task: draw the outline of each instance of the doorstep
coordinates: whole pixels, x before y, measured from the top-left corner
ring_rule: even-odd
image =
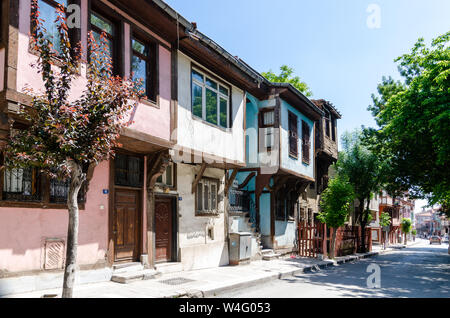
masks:
[[[181,262],[166,262],[168,263],[163,263],[155,264],[155,269],[162,274],[174,273],[183,271],[183,266]]]

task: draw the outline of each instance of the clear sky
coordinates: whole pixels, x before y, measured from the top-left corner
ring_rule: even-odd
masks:
[[[293,67],[296,73],[307,83],[316,99],[323,98],[332,102],[344,116],[338,123],[339,133],[364,126],[376,126],[366,107],[371,103],[371,94],[376,92],[376,87],[383,75],[390,75],[398,79],[399,75],[394,59],[410,50],[419,37],[424,37],[427,43],[440,34],[450,31],[450,0],[247,0],[165,0],[169,4],[189,21],[196,22],[200,31],[210,37],[232,54],[241,58],[260,72],[271,70],[278,72],[279,67],[283,64]],[[375,11],[369,10],[371,4],[376,4],[380,10],[378,21]]]

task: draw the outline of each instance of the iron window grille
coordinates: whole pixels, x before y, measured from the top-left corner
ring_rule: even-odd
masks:
[[[36,169],[29,167],[30,168],[13,169],[9,169],[5,170],[4,174],[3,187],[3,200],[8,201],[33,202],[38,202],[42,200],[41,189],[41,179],[40,174]]]
[[[141,188],[143,185],[143,179],[144,163],[142,158],[130,155],[117,154],[114,162],[115,178],[115,185],[122,186]]]

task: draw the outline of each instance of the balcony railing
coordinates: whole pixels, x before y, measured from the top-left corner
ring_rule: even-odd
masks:
[[[248,191],[244,191],[236,189],[230,189],[229,194],[229,211],[236,212],[249,212],[250,210],[250,200],[251,202],[250,194]]]

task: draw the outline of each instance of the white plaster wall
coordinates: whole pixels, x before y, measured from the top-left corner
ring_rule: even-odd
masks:
[[[293,247],[294,245],[296,234],[296,225],[294,221],[290,221],[286,222],[282,221],[275,221],[275,243],[276,247]]]
[[[200,170],[200,165],[177,164],[177,186],[180,199],[179,204],[179,241],[181,261],[183,265],[184,270],[207,268],[220,266],[228,264],[228,245],[225,240],[224,217],[224,202],[223,198],[224,184],[224,170],[211,168],[205,170],[204,176],[220,180],[218,200],[219,216],[215,217],[195,216],[195,194],[191,193],[192,186],[196,173]],[[207,231],[209,227],[212,227],[214,232],[214,240],[209,239]]]
[[[178,121],[177,134],[178,146],[202,152],[242,163],[245,163],[244,152],[244,132],[243,128],[245,95],[244,91],[232,85],[232,127],[228,129],[221,128],[208,124],[200,119],[194,119],[191,110],[191,59],[178,51]]]

